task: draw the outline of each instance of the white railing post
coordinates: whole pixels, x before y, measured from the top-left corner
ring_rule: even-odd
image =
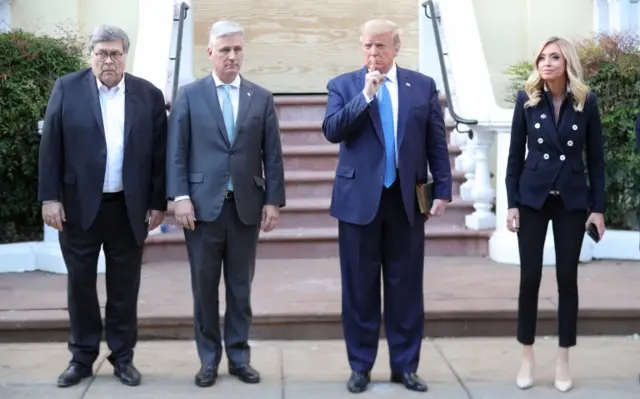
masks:
[[[489,167],[489,154],[494,138],[494,132],[487,126],[478,125],[472,127],[475,135],[471,141],[474,145],[474,151],[473,155],[474,163],[474,182],[471,190],[471,194],[473,202],[474,212],[464,218],[466,227],[474,230],[494,228],[496,223],[495,215],[492,211],[494,197],[495,193],[491,185],[491,173]]]

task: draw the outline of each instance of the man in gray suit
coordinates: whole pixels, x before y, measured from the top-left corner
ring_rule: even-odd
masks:
[[[213,73],[181,88],[172,107],[169,122],[167,158],[167,197],[175,199],[174,213],[177,224],[184,228],[191,271],[194,311],[195,336],[201,367],[195,378],[196,386],[207,387],[215,383],[222,354],[219,320],[218,289],[223,262],[226,293],[226,310],[224,324],[224,340],[230,373],[246,383],[260,382],[260,374],[251,367],[248,336],[252,315],[250,297],[259,231],[269,232],[275,228],[279,215],[279,208],[285,205],[284,173],[278,120],[272,94],[265,89],[243,78],[239,73],[243,58],[244,34],[240,25],[230,21],[219,21],[212,25],[207,52],[213,64]]]

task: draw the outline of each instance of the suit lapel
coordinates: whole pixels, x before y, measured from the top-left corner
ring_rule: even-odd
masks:
[[[406,124],[408,115],[411,108],[411,85],[409,80],[409,76],[403,68],[397,67],[397,77],[398,99],[397,136],[397,147],[396,151],[400,148],[404,138],[406,130]]]
[[[238,111],[236,119],[236,141],[241,129],[242,125],[245,119],[253,98],[253,93],[252,84],[248,81],[242,78],[241,83],[239,89],[239,100]]]
[[[214,124],[225,143],[230,147],[223,116],[218,97],[215,82],[211,74],[203,80],[202,89],[202,94],[208,107],[212,112]]]
[[[547,92],[543,91],[544,100],[540,103],[541,107],[536,107],[536,111],[534,111],[534,128],[539,123],[542,127],[542,134],[546,135],[548,140],[549,140],[559,149],[564,149],[560,143],[559,136],[560,124],[556,129],[555,120],[554,107],[551,95]],[[569,116],[565,113],[569,110],[566,109],[562,118],[563,121]]]
[[[577,113],[573,108],[572,102],[569,102],[563,112],[561,122],[558,126],[558,145],[561,145],[561,142],[566,142],[565,139],[571,136],[574,132],[573,127],[576,123]]]
[[[559,149],[563,148],[560,143],[558,135],[559,128],[557,130],[554,122],[553,105],[549,106],[540,107],[541,109],[534,113],[534,128],[539,123],[542,127],[542,134],[546,135],[548,140],[549,140]],[[563,115],[563,120],[570,115]]]
[[[91,110],[97,124],[101,133],[104,139],[105,134],[102,113],[97,84],[96,78],[90,70],[88,70],[86,80],[89,101]]]
[[[382,128],[382,124],[378,106],[377,99],[375,98],[371,101],[371,105],[368,109],[368,113],[371,119],[376,133],[380,141],[384,144],[384,137]],[[365,77],[368,71],[366,67],[363,67],[356,75],[356,89],[357,95],[362,95],[362,90],[364,89],[365,81]]]
[[[133,79],[126,77],[125,80],[125,104],[124,135],[124,143],[125,149],[128,142],[133,123],[133,120],[136,114],[136,106],[137,102],[136,97],[136,93]]]

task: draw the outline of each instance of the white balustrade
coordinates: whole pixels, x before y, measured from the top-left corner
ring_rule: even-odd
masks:
[[[471,195],[473,199],[474,212],[465,217],[465,224],[467,228],[477,230],[494,228],[496,221],[495,215],[492,211],[495,194],[494,190],[491,185],[491,174],[489,166],[489,154],[494,138],[494,132],[490,126],[482,125],[478,125],[473,128],[474,133],[474,137],[471,141],[474,145],[474,151],[473,155],[475,164],[474,173],[475,180],[471,191]]]
[[[457,134],[461,143],[460,147],[461,151],[461,155],[457,157],[456,161],[458,161],[455,168],[464,173],[465,181],[460,187],[460,195],[462,200],[469,201],[473,201],[473,191],[475,179],[475,168],[476,164],[475,159],[475,147],[476,141],[470,138],[465,134]]]

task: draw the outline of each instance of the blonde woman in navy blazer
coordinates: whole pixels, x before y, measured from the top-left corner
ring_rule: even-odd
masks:
[[[549,221],[552,221],[556,256],[556,272],[559,296],[558,307],[558,325],[559,347],[555,370],[555,387],[564,393],[573,387],[569,369],[569,348],[576,345],[578,304],[577,269],[586,226],[594,222],[601,237],[604,233],[604,187],[605,181],[603,137],[596,96],[584,83],[582,70],[576,50],[572,44],[562,38],[552,37],[540,45],[535,66],[525,85],[525,90],[518,93],[514,110],[506,180],[508,203],[507,227],[518,234],[521,273],[518,309],[517,339],[523,346],[523,357],[517,383],[521,389],[532,387],[535,362],[533,350],[536,328],[538,295],[542,271],[543,249]],[[586,166],[582,157],[586,151]],[[585,167],[588,174],[589,186],[585,174]]]

